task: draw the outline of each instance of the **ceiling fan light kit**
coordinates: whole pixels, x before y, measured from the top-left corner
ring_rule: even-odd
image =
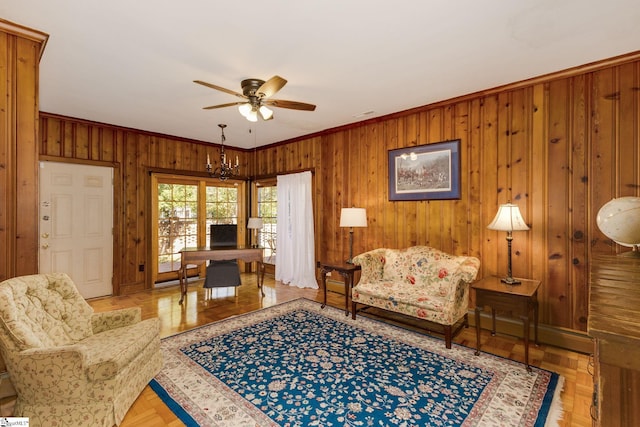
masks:
[[[253,107],[249,103],[243,104],[238,107],[239,112],[250,122],[257,122],[258,114],[264,121],[269,120],[273,118],[273,111],[265,106],[261,106],[257,109]]]
[[[236,96],[243,99],[243,101],[222,104],[205,107],[203,109],[214,109],[237,105],[240,113],[249,121],[254,122],[258,121],[258,116],[263,120],[269,120],[273,118],[273,111],[267,106],[305,111],[315,111],[316,105],[293,101],[271,99],[270,97],[279,91],[288,82],[283,78],[278,76],[274,76],[266,81],[258,79],[246,79],[241,82],[242,93],[237,92],[213,84],[198,80],[194,80],[195,83]]]

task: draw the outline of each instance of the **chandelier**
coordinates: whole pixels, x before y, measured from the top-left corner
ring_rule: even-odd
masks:
[[[228,125],[224,124],[217,124],[221,129],[221,138],[220,161],[220,166],[214,169],[212,167],[208,153],[207,156],[207,160],[206,169],[210,176],[213,177],[217,176],[221,180],[225,180],[239,174],[239,163],[238,156],[236,156],[234,166],[229,158],[228,161],[224,149],[224,143],[226,139],[224,133],[224,128]]]

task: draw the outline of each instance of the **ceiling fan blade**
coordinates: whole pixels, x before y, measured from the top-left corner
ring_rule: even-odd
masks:
[[[227,107],[245,104],[247,102],[231,102],[233,103],[228,103],[216,105],[205,107],[202,108],[206,110],[222,108]]]
[[[262,104],[269,105],[276,107],[283,108],[298,110],[311,111],[315,111],[316,105],[301,102],[285,100],[269,99],[262,101]]]
[[[256,95],[262,98],[267,98],[274,95],[276,93],[287,83],[287,80],[283,78],[276,75],[271,78],[260,86],[256,91]]]
[[[194,80],[194,83],[196,83],[204,86],[236,96],[244,99],[248,99],[247,98],[244,94],[228,89],[219,86],[206,82],[198,80]]]

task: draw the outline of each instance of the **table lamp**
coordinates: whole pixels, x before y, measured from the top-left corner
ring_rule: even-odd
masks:
[[[346,262],[349,264],[352,264],[353,252],[353,237],[354,227],[367,227],[366,208],[357,208],[353,207],[351,208],[342,208],[341,211],[340,222],[339,227],[350,227],[349,234],[350,238],[349,247],[349,258]]]
[[[507,276],[501,279],[502,282],[512,285],[516,285],[521,283],[520,281],[512,277],[512,239],[513,241],[512,231],[522,231],[529,230],[529,228],[522,217],[518,206],[514,204],[509,203],[500,205],[497,213],[494,219],[487,227],[488,229],[500,231],[506,231],[507,235],[506,239],[508,244],[508,269]]]
[[[248,229],[253,230],[253,236],[252,241],[253,241],[251,246],[255,248],[259,247],[257,239],[257,230],[264,228],[263,227],[263,222],[262,218],[252,217],[250,217],[248,221],[247,228]]]

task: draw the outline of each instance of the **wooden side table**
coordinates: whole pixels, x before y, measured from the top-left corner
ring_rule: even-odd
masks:
[[[529,343],[530,315],[533,311],[534,321],[535,341],[538,345],[538,308],[537,293],[541,283],[537,280],[519,279],[522,284],[512,285],[501,282],[500,277],[490,276],[476,282],[471,285],[476,294],[476,301],[475,316],[477,345],[475,354],[479,356],[480,348],[480,311],[486,306],[491,307],[492,315],[492,335],[496,334],[496,325],[495,314],[496,310],[511,311],[523,320],[524,328],[525,363],[528,372],[532,372],[529,363]]]
[[[345,315],[349,315],[349,303],[351,292],[353,285],[355,272],[362,269],[359,265],[350,264],[343,261],[341,262],[327,262],[321,261],[316,264],[320,269],[322,286],[323,288],[323,301],[322,308],[326,307],[327,297],[326,275],[332,271],[336,271],[343,277],[345,289]]]

